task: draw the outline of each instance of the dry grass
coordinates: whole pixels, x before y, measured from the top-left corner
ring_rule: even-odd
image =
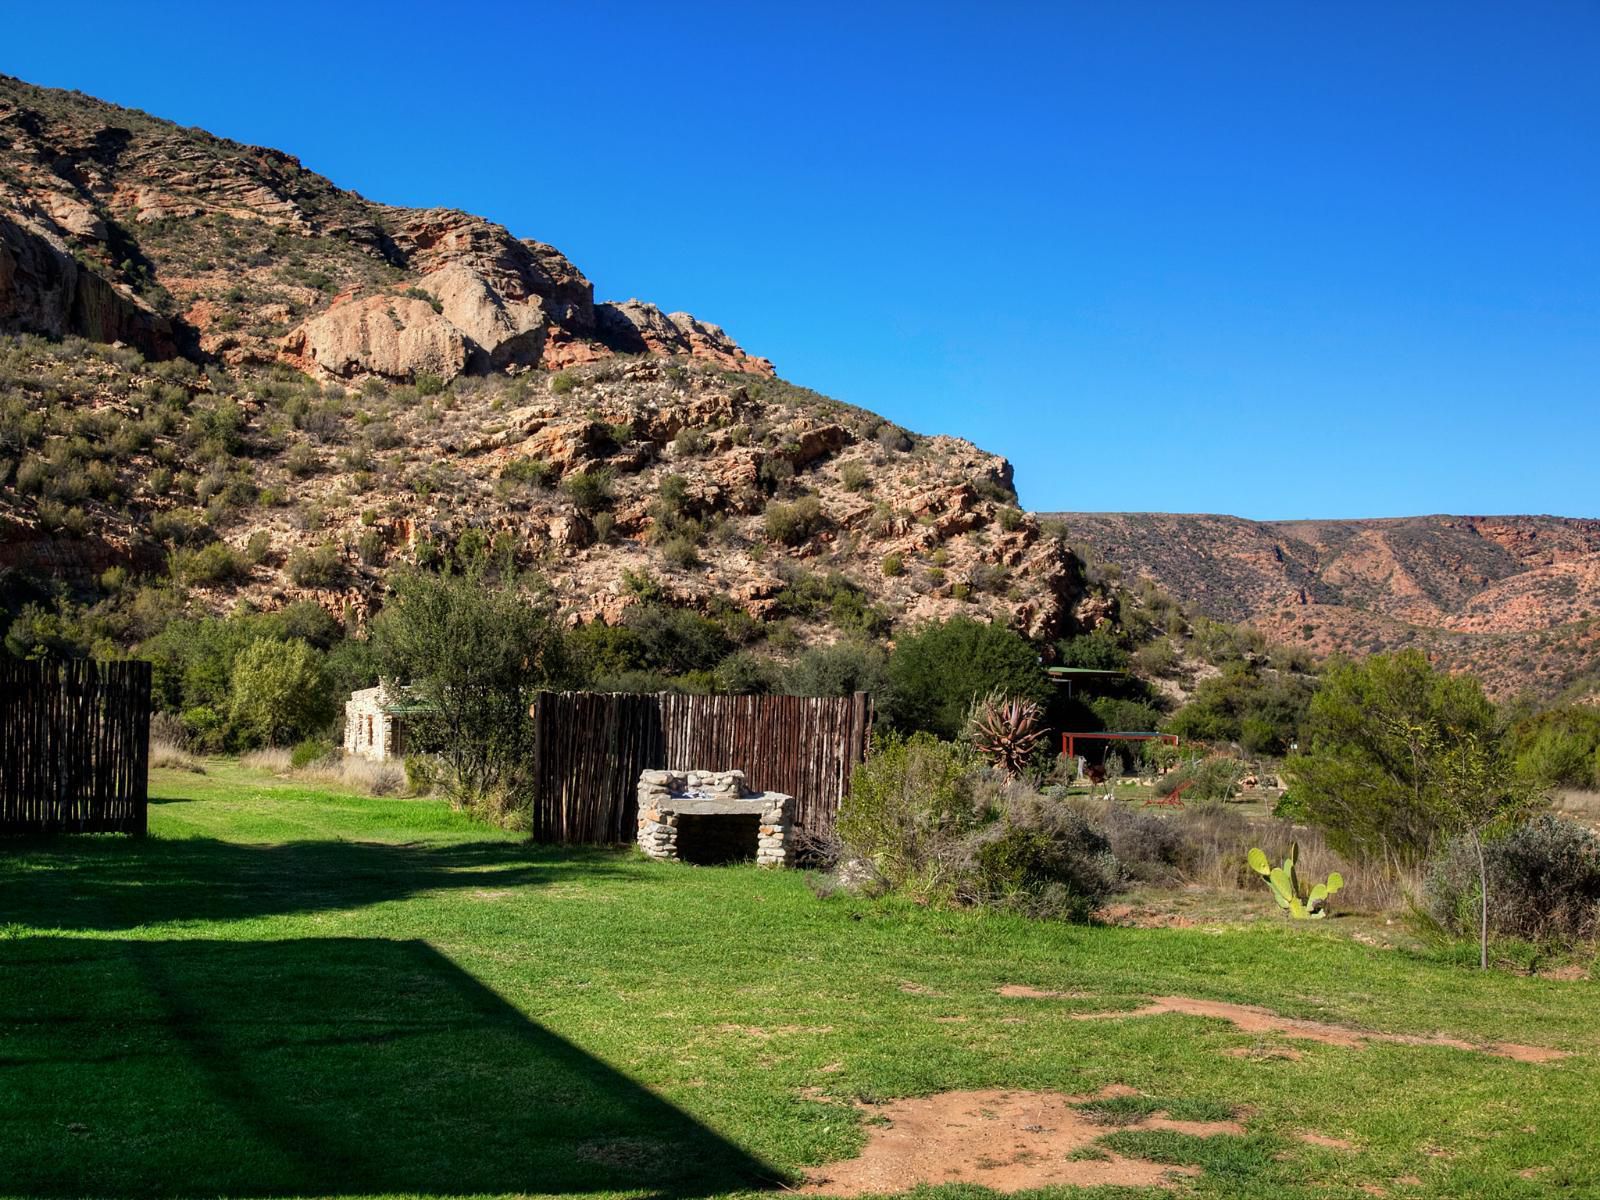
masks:
[[[254,769],[266,771],[275,774],[288,774],[291,770],[291,753],[288,749],[274,748],[267,748],[246,753],[240,759],[241,765]]]
[[[182,770],[197,774],[205,774],[205,767],[197,758],[168,741],[152,738],[149,747],[149,767]]]
[[[1405,911],[1421,892],[1421,874],[1381,863],[1351,863],[1329,847],[1321,830],[1266,816],[1231,803],[1200,803],[1159,814],[1178,829],[1185,845],[1184,862],[1179,872],[1182,882],[1215,891],[1257,892],[1265,886],[1246,862],[1251,847],[1260,847],[1272,862],[1282,861],[1292,845],[1298,845],[1297,869],[1302,878],[1320,881],[1336,870],[1346,880],[1338,901],[1340,909],[1376,913]],[[1100,799],[1072,797],[1068,801],[1093,820],[1101,820],[1110,803]]]
[[[399,795],[406,790],[406,775],[399,765],[388,762],[376,762],[337,751],[322,760],[300,768],[293,767],[291,751],[280,748],[268,748],[247,753],[241,757],[241,765],[308,782],[312,782],[345,789],[376,797]]]

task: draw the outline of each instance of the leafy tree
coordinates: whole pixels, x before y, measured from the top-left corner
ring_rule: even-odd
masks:
[[[440,754],[463,801],[477,801],[496,791],[516,793],[529,756],[532,724],[527,713],[536,690],[568,681],[568,669],[563,640],[551,612],[509,586],[488,587],[478,575],[432,575],[414,572],[395,576],[393,597],[373,623],[375,658],[384,675],[409,684],[424,710],[412,718],[417,745]]]
[[[815,646],[802,653],[783,675],[780,690],[787,694],[807,696],[845,696],[862,690],[879,697],[886,689],[888,655],[874,643],[846,639],[830,645]]]
[[[1058,661],[1061,666],[1115,671],[1129,669],[1130,656],[1120,643],[1114,627],[1107,621],[1088,633],[1057,642]]]
[[[632,667],[672,675],[712,670],[735,648],[722,623],[690,610],[665,604],[645,604],[629,608],[624,619],[624,626],[634,635],[637,658]]]
[[[1587,788],[1600,784],[1600,711],[1584,706],[1570,706],[1529,716],[1513,725],[1512,736],[1519,770],[1529,779],[1542,785]]]
[[[304,641],[294,640],[282,645],[259,637],[239,654],[232,670],[229,719],[240,740],[247,745],[286,745],[323,730],[333,719],[336,703],[320,653]]]
[[[1219,674],[1200,681],[1188,703],[1171,718],[1165,729],[1183,738],[1209,742],[1238,743],[1251,754],[1283,754],[1298,740],[1317,680],[1301,673],[1265,669],[1243,659],[1229,662]]]
[[[1480,970],[1486,970],[1490,902],[1484,840],[1508,832],[1543,804],[1539,790],[1518,773],[1500,738],[1485,737],[1474,731],[1462,731],[1452,738],[1436,724],[1411,725],[1398,732],[1420,746],[1439,798],[1439,810],[1448,831],[1465,836],[1474,850],[1479,874]]]
[[[1422,652],[1411,650],[1392,655],[1374,655],[1360,662],[1334,665],[1311,701],[1307,719],[1308,749],[1290,756],[1286,767],[1295,794],[1310,821],[1324,829],[1332,846],[1348,856],[1413,864],[1422,860],[1453,822],[1451,804],[1441,793],[1443,777],[1432,765],[1435,757],[1460,753],[1465,745],[1489,746],[1496,738],[1496,715],[1477,678],[1434,672]]]
[[[1046,702],[1051,694],[1048,679],[1033,647],[1019,635],[1001,625],[982,622],[966,617],[958,617],[926,626],[899,639],[889,660],[889,691],[882,708],[891,726],[904,731],[925,730],[952,740],[962,731],[974,699],[997,690],[1007,696]]]

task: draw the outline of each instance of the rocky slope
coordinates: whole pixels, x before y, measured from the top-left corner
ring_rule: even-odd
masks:
[[[596,303],[589,280],[557,250],[460,211],[390,208],[338,188],[279,151],[243,146],[101,102],[0,77],[0,570],[62,582],[87,595],[115,568],[159,578],[169,566],[193,602],[219,611],[241,598],[269,609],[306,596],[357,621],[381,595],[384,573],[396,564],[484,554],[539,572],[574,620],[615,619],[643,593],[817,627],[889,626],[960,612],[997,618],[1040,638],[1065,630],[1078,597],[1076,564],[1062,543],[1015,508],[1009,463],[954,438],[914,436],[869,414],[787,384],[715,326],[641,302]]]
[[[1220,620],[1249,623],[1277,641],[1305,645],[1319,654],[1368,652],[1416,644],[1451,668],[1475,670],[1501,695],[1524,690],[1553,693],[1600,671],[1600,520],[1531,516],[1437,516],[1384,520],[1258,522],[1218,515],[1056,513],[1073,545],[1161,585],[1187,606]]]

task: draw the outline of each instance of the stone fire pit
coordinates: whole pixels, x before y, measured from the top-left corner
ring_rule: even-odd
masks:
[[[712,865],[754,859],[760,866],[783,867],[793,860],[793,797],[777,792],[747,792],[743,772],[644,770],[639,777],[637,842],[646,855],[655,859]]]

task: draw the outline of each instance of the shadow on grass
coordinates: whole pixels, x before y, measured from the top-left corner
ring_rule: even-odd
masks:
[[[460,888],[507,889],[577,878],[594,881],[615,869],[616,852],[597,849],[553,850],[500,840],[449,844],[404,844],[316,841],[263,845],[199,838],[173,839],[63,838],[9,839],[0,846],[0,928],[13,924],[48,930],[116,930],[175,920],[238,920],[262,916],[354,908],[403,898],[428,890]]]
[[[661,1197],[692,1197],[775,1186],[777,1172],[638,1084],[529,1020],[423,942],[316,938],[273,942],[125,941],[39,937],[0,940],[0,978],[30,983],[0,990],[0,1179],[7,1194],[42,1196],[249,1196],[639,1191]]]

